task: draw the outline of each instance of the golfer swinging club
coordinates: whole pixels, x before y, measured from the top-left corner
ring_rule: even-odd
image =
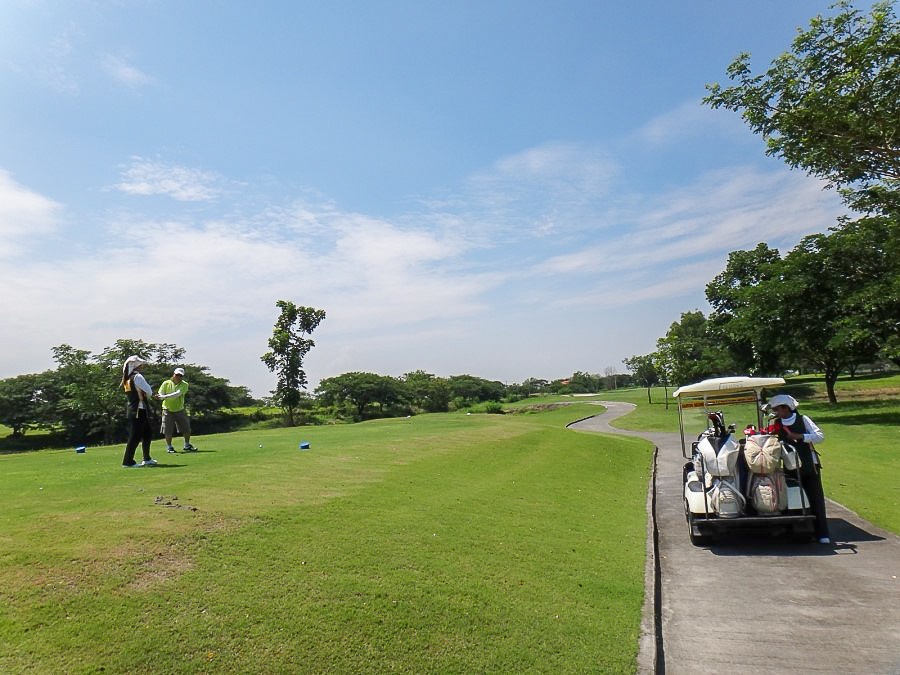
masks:
[[[158,391],[158,398],[162,400],[162,416],[161,431],[164,435],[169,453],[175,453],[172,441],[175,428],[182,434],[184,443],[183,452],[190,452],[197,450],[190,442],[191,433],[189,418],[185,409],[185,397],[189,387],[188,383],[184,379],[184,369],[179,367],[174,370],[172,378],[163,382]]]

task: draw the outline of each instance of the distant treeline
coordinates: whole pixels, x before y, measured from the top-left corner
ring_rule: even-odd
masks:
[[[231,385],[227,379],[211,375],[208,367],[184,362],[185,350],[173,344],[152,344],[141,340],[121,339],[97,354],[64,344],[52,349],[57,368],[42,373],[26,374],[0,380],[0,423],[11,428],[14,436],[20,436],[30,429],[41,429],[50,431],[61,440],[76,442],[96,441],[110,443],[123,440],[127,434],[124,421],[125,399],[120,383],[123,361],[132,354],[142,355],[150,361],[144,372],[147,379],[155,388],[171,376],[175,366],[184,367],[190,387],[187,404],[198,431],[229,426],[227,409],[263,403],[252,398],[247,387]]]
[[[42,373],[26,374],[0,380],[0,423],[12,429],[12,436],[22,438],[28,430],[49,430],[58,441],[120,443],[126,436],[124,391],[119,386],[122,362],[131,354],[140,354],[149,361],[143,374],[156,389],[179,366],[184,368],[190,389],[186,404],[196,433],[233,430],[253,424],[281,424],[262,411],[272,401],[253,399],[247,387],[231,385],[227,379],[210,374],[208,366],[184,362],[185,350],[173,344],[157,344],[122,338],[97,354],[63,344],[52,349],[57,368]],[[631,374],[592,375],[581,371],[553,381],[531,377],[520,384],[507,384],[470,375],[439,377],[420,370],[396,377],[354,371],[323,380],[313,394],[305,393],[297,411],[299,423],[314,424],[331,420],[354,421],[379,417],[459,410],[479,405],[487,412],[500,412],[502,403],[541,393],[578,393],[634,385]]]

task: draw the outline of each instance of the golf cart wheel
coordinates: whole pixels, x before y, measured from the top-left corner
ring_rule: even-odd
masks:
[[[685,508],[689,532],[689,537],[693,546],[704,546],[710,544],[712,540],[712,536],[707,534],[701,534],[700,528],[695,524],[695,520],[692,513],[690,511],[686,502],[685,503]]]

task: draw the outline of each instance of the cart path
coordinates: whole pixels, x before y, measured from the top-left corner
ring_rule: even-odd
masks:
[[[663,663],[658,672],[679,673],[900,673],[900,539],[862,519],[836,502],[828,501],[828,518],[834,545],[795,543],[788,539],[763,536],[725,540],[707,547],[694,547],[689,541],[682,500],[682,458],[679,434],[623,431],[609,426],[609,421],[630,412],[634,405],[616,402],[597,402],[607,408],[604,413],[570,425],[573,430],[638,436],[658,446],[656,494],[659,547]],[[652,670],[653,639],[641,639],[640,672]]]

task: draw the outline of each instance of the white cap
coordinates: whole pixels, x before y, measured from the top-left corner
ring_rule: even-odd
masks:
[[[769,399],[769,405],[773,408],[780,405],[787,405],[791,410],[795,410],[799,403],[792,397],[786,394],[779,394]]]
[[[136,355],[132,355],[126,359],[123,365],[123,371],[126,376],[131,374],[132,371],[138,367],[146,364],[148,362],[140,357]]]
[[[179,375],[184,376],[185,373],[183,368],[179,367],[175,369],[173,374],[175,375]]]

